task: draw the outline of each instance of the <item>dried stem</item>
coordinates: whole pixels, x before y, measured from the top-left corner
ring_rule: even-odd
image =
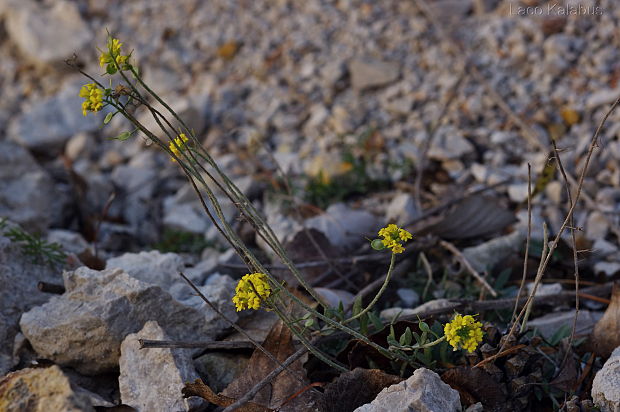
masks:
[[[527,207],[528,215],[527,232],[525,249],[523,265],[523,269],[522,278],[516,300],[515,301],[515,305],[511,319],[512,322],[516,322],[516,318],[518,307],[518,302],[519,302],[526,283],[527,271],[528,266],[529,252],[531,238],[532,218],[532,207],[531,203],[532,197],[532,186],[531,165],[532,164],[528,163],[528,188]]]
[[[452,243],[442,240],[439,243],[440,245],[452,253],[464,266],[482,285],[485,288],[495,297],[497,297],[497,293],[479,273],[475,269],[462,253]]]

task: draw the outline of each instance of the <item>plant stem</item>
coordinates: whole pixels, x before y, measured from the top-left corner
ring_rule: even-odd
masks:
[[[375,296],[368,306],[357,314],[348,319],[345,320],[341,323],[346,324],[354,320],[359,318],[365,314],[375,305],[386,289],[390,280],[391,276],[393,272],[395,261],[395,256],[396,256],[393,252],[392,254],[389,267],[384,281],[380,289]]]

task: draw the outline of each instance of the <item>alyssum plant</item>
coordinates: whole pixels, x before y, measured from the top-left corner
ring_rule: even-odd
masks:
[[[275,234],[245,195],[218,166],[215,161],[203,147],[194,132],[143,80],[137,68],[132,62],[131,53],[123,54],[123,45],[118,39],[108,36],[106,48],[100,55],[100,66],[106,70],[101,76],[108,77],[109,87],[69,62],[92,81],[82,87],[78,95],[84,99],[82,106],[83,114],[96,113],[107,107],[111,110],[102,122],[106,124],[118,113],[135,125],[135,130],[122,133],[117,139],[126,140],[139,131],[168,154],[185,175],[197,194],[205,212],[218,230],[244,261],[251,273],[244,276],[239,282],[232,300],[238,310],[265,308],[276,313],[303,345],[319,359],[338,370],[345,371],[345,367],[311,344],[320,335],[341,331],[364,342],[391,359],[416,366],[415,357],[410,354],[447,340],[456,350],[462,348],[473,351],[482,340],[481,324],[471,316],[458,315],[444,327],[444,337],[430,330],[424,322],[420,322],[421,335],[415,334],[416,343],[412,345],[413,335],[405,333],[398,342],[392,336],[385,348],[366,337],[369,312],[386,289],[394,268],[396,255],[404,251],[403,244],[413,238],[409,232],[392,224],[378,231],[380,238],[372,242],[373,249],[391,251],[391,260],[383,286],[364,309],[360,300],[355,301],[351,317],[346,317],[342,309],[330,308],[306,281],[302,274],[288,256]],[[314,308],[301,300],[270,272],[243,242],[228,222],[213,191],[216,187],[224,193],[293,275],[302,287],[318,305]],[[143,106],[153,118],[160,130],[150,130],[134,116],[135,108]],[[291,304],[295,305],[306,314],[302,319],[294,319],[289,308]],[[159,110],[150,103],[152,98],[164,108]]]

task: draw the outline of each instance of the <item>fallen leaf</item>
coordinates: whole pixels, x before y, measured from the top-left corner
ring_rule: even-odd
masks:
[[[484,196],[472,196],[463,200],[459,203],[438,222],[429,227],[425,228],[424,232],[429,232],[443,239],[460,239],[473,238],[487,235],[498,232],[516,220],[514,213],[510,211],[500,203],[497,199]]]
[[[613,350],[620,345],[620,284],[616,282],[612,288],[611,302],[607,308],[602,318],[596,324],[590,338],[595,352],[604,358],[608,358]]]
[[[323,254],[329,258],[336,258],[341,256],[337,247],[332,246],[327,237],[321,232],[315,229],[311,228],[305,231],[303,230],[299,231],[290,242],[285,245],[286,251],[293,262],[302,262],[320,261],[324,260]],[[328,270],[330,265],[326,264],[299,268],[304,277],[310,284],[314,284],[316,279]],[[289,269],[272,271],[273,275],[286,281],[289,286],[297,286],[299,283],[291,274]],[[334,279],[333,276],[321,281],[324,283]]]
[[[278,408],[292,395],[305,388],[308,384],[302,358],[294,362],[284,371],[277,376],[257,393],[253,401],[261,406],[271,408]],[[220,394],[230,398],[239,398],[244,395],[273,370],[279,366],[275,363],[261,351],[256,349],[249,361],[248,365],[241,375]],[[291,331],[279,320],[273,327],[263,343],[263,347],[275,357],[279,362],[283,362],[296,351],[292,338]],[[305,391],[293,399],[287,402],[281,411],[309,411],[314,409],[314,391]]]
[[[575,386],[578,380],[578,373],[577,369],[578,367],[572,353],[567,357],[562,368],[558,374],[549,384],[566,393],[571,392]]]
[[[467,407],[481,401],[484,407],[484,411],[497,411],[514,410],[507,407],[506,403],[507,399],[505,387],[483,370],[475,368],[463,367],[459,367],[450,369],[441,375],[442,380],[454,389],[458,391],[461,397],[461,402]]]
[[[357,368],[339,376],[336,380],[326,386],[322,401],[322,410],[327,411],[350,412],[367,403],[371,403],[383,389],[402,381],[403,379],[397,376],[388,374],[378,369],[369,369]]]
[[[215,394],[208,385],[204,384],[201,379],[197,379],[192,383],[187,382],[182,390],[182,395],[186,398],[194,396],[200,397],[217,406],[226,407],[234,403],[236,399],[221,395]],[[270,412],[274,410],[257,404],[253,402],[249,402],[235,410],[242,412]]]

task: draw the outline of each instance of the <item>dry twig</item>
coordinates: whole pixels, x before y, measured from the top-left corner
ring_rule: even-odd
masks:
[[[440,245],[452,253],[477,280],[494,296],[492,297],[497,297],[497,293],[479,273],[475,269],[461,252],[452,243],[442,240],[439,243]]]

